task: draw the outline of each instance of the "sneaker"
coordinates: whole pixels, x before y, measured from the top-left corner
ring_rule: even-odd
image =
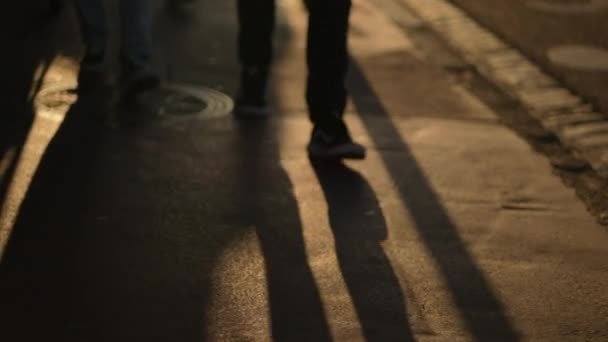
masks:
[[[78,86],[76,92],[80,94],[87,94],[96,91],[105,87],[108,85],[107,74],[104,59],[104,52],[91,53],[93,52],[87,52],[81,61],[80,68],[77,79]]]
[[[123,76],[121,84],[121,93],[123,98],[128,99],[133,98],[141,93],[160,87],[160,79],[156,73],[150,68],[139,68],[128,70]]]
[[[241,74],[241,87],[238,94],[235,105],[234,114],[243,117],[266,117],[271,113],[266,98],[266,86],[268,74],[267,70],[263,68],[250,67],[248,68],[244,68]]]
[[[314,127],[310,142],[308,146],[308,153],[311,158],[330,159],[364,159],[366,155],[366,151],[363,146],[353,141],[347,130],[342,130],[341,133],[335,134],[330,134],[320,128]]]

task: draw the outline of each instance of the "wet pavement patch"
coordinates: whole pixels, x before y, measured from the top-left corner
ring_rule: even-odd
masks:
[[[564,45],[551,48],[548,52],[548,57],[551,62],[557,65],[584,71],[608,71],[608,50],[592,46],[578,45]]]

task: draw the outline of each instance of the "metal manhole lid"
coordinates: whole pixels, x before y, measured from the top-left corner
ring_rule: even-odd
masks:
[[[145,94],[140,100],[153,108],[156,115],[166,118],[214,118],[228,115],[233,112],[234,105],[233,100],[227,95],[217,90],[201,86],[185,84],[164,84],[158,89]]]

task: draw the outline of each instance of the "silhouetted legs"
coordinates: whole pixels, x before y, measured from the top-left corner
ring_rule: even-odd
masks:
[[[152,37],[151,39],[153,12],[152,0],[120,0],[121,53],[121,84],[125,90],[129,92],[142,90],[157,86],[159,81],[151,65]],[[79,88],[86,87],[91,83],[99,82],[99,74],[106,71],[106,57],[108,34],[108,25],[106,15],[106,11],[103,0],[78,0],[83,38],[86,48],[85,56],[81,64],[81,74],[79,78]]]
[[[347,94],[344,83],[348,66],[347,39],[349,16],[351,5],[351,0],[307,0],[306,4],[309,12],[309,25],[307,43],[307,55],[308,75],[306,95],[310,118],[314,125],[313,133],[308,149],[309,155],[313,157],[334,158],[365,158],[365,150],[362,146],[353,142],[342,117],[345,109]],[[265,113],[266,102],[265,97],[268,75],[272,59],[272,36],[275,18],[275,2],[271,0],[238,0],[238,11],[240,27],[238,42],[239,46],[239,56],[242,67],[240,94],[237,99],[237,114]]]

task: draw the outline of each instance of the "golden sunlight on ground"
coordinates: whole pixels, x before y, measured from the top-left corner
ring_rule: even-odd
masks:
[[[5,177],[10,164],[17,158],[15,172],[9,186],[4,202],[0,211],[0,260],[3,254],[4,249],[10,237],[13,226],[23,200],[28,190],[31,180],[48,145],[60,126],[71,104],[76,100],[76,96],[66,90],[75,88],[78,63],[72,59],[62,56],[57,56],[44,72],[45,67],[41,66],[33,81],[31,94],[35,97],[35,117],[20,155],[17,146],[11,147],[0,162],[0,177]],[[38,84],[41,84],[38,91]]]

